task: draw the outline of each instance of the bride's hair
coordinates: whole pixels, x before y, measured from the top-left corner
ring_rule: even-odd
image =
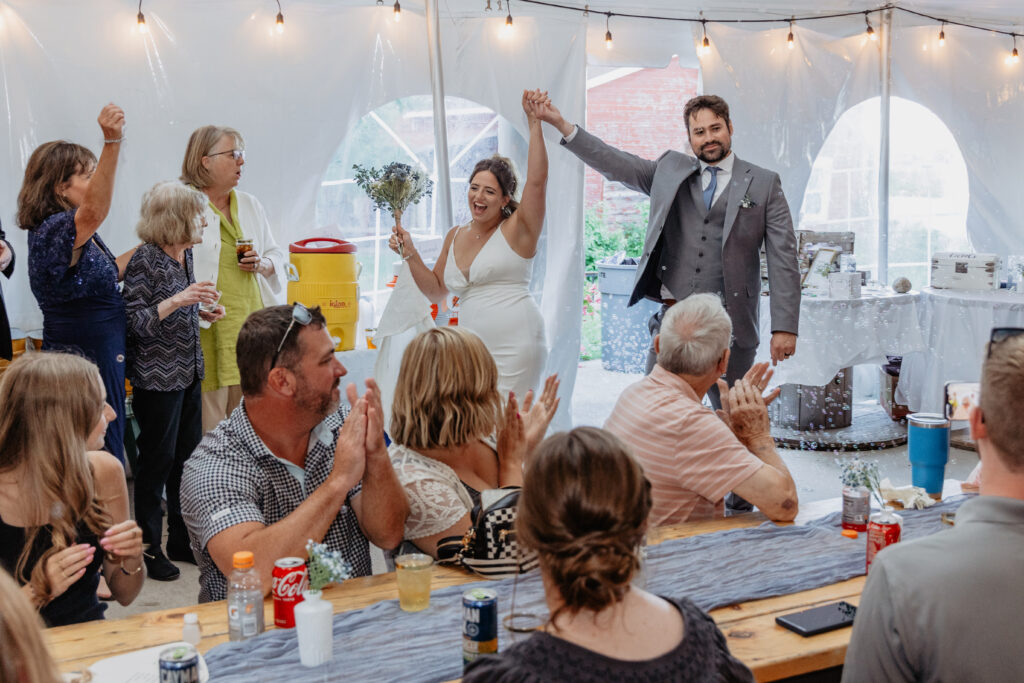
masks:
[[[510,198],[508,203],[502,211],[507,218],[518,208],[519,204],[515,195],[518,185],[518,181],[512,161],[508,158],[496,154],[491,157],[480,160],[475,166],[470,176],[470,184],[480,171],[490,171],[496,178],[503,195]]]

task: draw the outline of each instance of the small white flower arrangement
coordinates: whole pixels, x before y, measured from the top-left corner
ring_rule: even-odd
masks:
[[[864,461],[858,458],[839,461],[841,482],[843,486],[854,487],[864,487],[873,495],[880,506],[884,509],[886,505],[881,494],[880,475],[877,463]]]
[[[321,591],[325,586],[335,583],[339,583],[351,577],[351,566],[341,556],[341,552],[329,550],[325,544],[315,542],[310,538],[306,545],[308,556],[307,565],[310,591]]]

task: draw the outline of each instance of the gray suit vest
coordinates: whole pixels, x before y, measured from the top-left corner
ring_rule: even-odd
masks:
[[[724,290],[722,251],[722,240],[727,202],[729,193],[725,190],[712,205],[710,212],[705,210],[701,184],[701,173],[693,173],[679,188],[673,210],[677,217],[676,221],[666,220],[660,259],[661,281],[678,301],[694,293],[710,292],[721,295]]]

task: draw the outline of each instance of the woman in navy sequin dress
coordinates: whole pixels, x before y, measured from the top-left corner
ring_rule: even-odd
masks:
[[[43,349],[65,351],[85,356],[98,365],[110,404],[118,414],[107,430],[104,448],[123,462],[125,387],[126,313],[117,285],[134,250],[116,258],[96,232],[109,212],[124,123],[124,112],[114,104],[107,104],[97,118],[105,139],[99,161],[88,148],[65,141],[44,142],[30,157],[18,201],[18,225],[28,231],[28,269],[31,288],[44,315]]]

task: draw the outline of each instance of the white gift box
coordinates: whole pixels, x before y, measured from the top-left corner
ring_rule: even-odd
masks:
[[[1000,285],[999,276],[1000,259],[995,253],[977,253],[936,252],[932,257],[931,270],[931,287],[939,289],[973,290],[980,291],[998,289]]]
[[[840,272],[830,274],[828,279],[829,289],[829,297],[835,299],[859,299],[861,296],[861,273],[857,272]]]

